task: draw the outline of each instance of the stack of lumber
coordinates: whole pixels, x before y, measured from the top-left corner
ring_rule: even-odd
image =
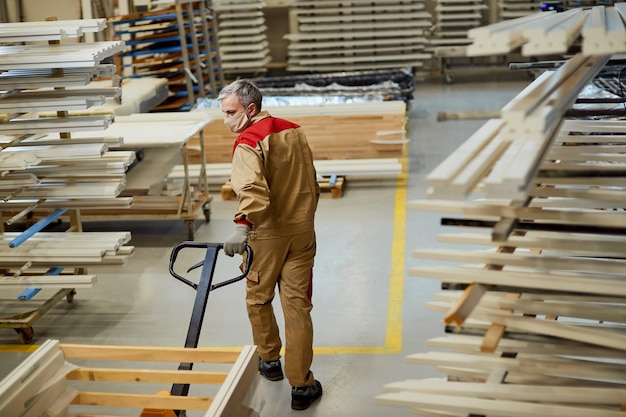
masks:
[[[264,109],[274,116],[287,119],[303,127],[316,160],[336,160],[402,157],[406,141],[406,103],[402,101],[386,101],[314,106],[284,106]],[[231,162],[233,142],[236,136],[223,124],[223,116],[219,109],[199,109],[198,111],[209,113],[215,119],[204,128],[206,162],[211,163]],[[198,138],[189,141],[190,153],[192,157],[191,148],[198,148]]]
[[[432,36],[428,38],[428,44],[433,47],[455,47],[467,45],[470,41],[467,37],[467,30],[484,25],[485,19],[483,14],[487,7],[482,0],[438,0],[435,9],[435,24]]]
[[[218,350],[205,350],[186,348],[128,346],[101,346],[60,344],[57,340],[47,340],[19,366],[0,382],[0,414],[4,416],[18,416],[31,417],[44,415],[62,417],[86,413],[91,415],[102,414],[102,410],[113,408],[123,416],[151,415],[174,416],[174,410],[187,410],[201,413],[206,417],[252,415],[257,412],[245,405],[244,400],[254,395],[257,363],[256,347],[246,345],[241,352]],[[168,395],[172,384],[199,384],[209,390],[214,386],[218,389],[215,396],[180,396]],[[174,362],[185,363],[207,364],[211,370],[176,370]],[[133,388],[120,392],[111,391],[122,382],[132,384]],[[151,365],[137,365],[137,362],[155,363]],[[224,371],[224,364],[230,365],[230,369]],[[94,361],[98,367],[93,367]]]
[[[498,2],[499,16],[501,21],[508,20],[522,17],[542,11],[541,10],[541,5],[545,2],[538,0],[503,0]]]
[[[4,204],[15,198],[36,199],[57,198],[70,199],[93,198],[115,198],[125,185],[124,169],[135,157],[130,153],[113,155],[108,152],[108,142],[101,140],[73,142],[70,137],[71,132],[106,129],[114,120],[109,114],[68,116],[68,111],[87,108],[103,103],[106,97],[120,97],[120,88],[85,88],[92,78],[103,73],[111,73],[111,66],[101,66],[100,61],[122,50],[124,46],[123,42],[95,42],[97,43],[31,44],[0,46],[0,56],[4,57],[0,66],[4,71],[2,81],[10,90],[0,98],[0,111],[5,112],[0,128],[2,136],[2,150],[0,160],[0,170],[4,173],[0,185],[5,192]],[[24,42],[47,40],[51,42],[68,37],[76,37],[87,31],[95,31],[107,25],[104,18],[80,21],[57,21],[2,24],[0,30],[12,36],[3,40],[14,40],[21,35]],[[65,140],[37,142],[38,134],[59,133]],[[58,111],[53,116],[41,117],[41,112]],[[24,182],[25,177],[30,178],[29,182]]]
[[[129,207],[133,200],[117,198],[126,184],[125,171],[135,158],[134,152],[110,153],[109,146],[119,145],[120,139],[99,137],[73,140],[72,134],[83,131],[102,131],[110,126],[115,118],[110,114],[69,115],[69,111],[82,111],[103,103],[108,98],[119,99],[121,89],[112,87],[86,88],[93,78],[114,75],[114,66],[100,63],[124,48],[124,42],[59,43],[67,38],[79,38],[86,32],[94,32],[106,28],[105,18],[75,21],[54,21],[0,24],[0,41],[12,44],[0,46],[0,87],[4,92],[0,97],[0,186],[2,193],[0,213],[12,215],[5,221],[9,226],[38,210],[46,211],[49,215],[18,236],[7,233],[2,235],[3,241],[9,245],[0,250],[0,287],[24,289],[17,299],[29,300],[42,288],[60,288],[57,293],[34,311],[2,319],[2,328],[15,328],[22,342],[30,342],[33,334],[31,324],[64,297],[71,301],[77,287],[91,287],[95,281],[95,276],[86,274],[85,266],[97,264],[124,264],[133,251],[132,247],[124,246],[131,237],[128,233],[81,234],[82,228],[79,211],[70,211],[71,233],[37,233],[68,210],[86,207]],[[66,267],[75,271],[61,273]]]
[[[426,60],[430,59],[430,54],[424,52],[425,39],[423,30],[431,26],[431,15],[426,11],[422,0],[408,1],[380,0],[355,0],[351,2],[327,0],[318,1],[297,0],[293,2],[292,12],[296,17],[297,28],[284,37],[290,42],[288,49],[288,70],[317,72],[406,67],[420,68]]]
[[[20,274],[12,275],[6,275],[0,279],[0,287],[27,287],[31,286],[40,287],[67,288],[86,283],[91,286],[95,281],[95,277],[91,276],[88,282],[77,280],[73,277],[63,276],[59,277],[30,275],[30,269],[64,267],[76,267],[101,264],[112,264],[121,265],[126,264],[129,256],[134,252],[134,247],[125,245],[130,241],[130,232],[93,232],[71,233],[40,232],[15,248],[11,245],[20,234],[13,232],[4,232],[0,237],[0,269],[6,270],[27,265],[29,267],[20,269]]]
[[[459,228],[436,238],[447,247],[414,250],[414,257],[445,263],[408,268],[411,275],[441,280],[443,289],[426,307],[442,313],[447,336],[428,340],[428,346],[439,351],[407,355],[406,363],[434,366],[445,378],[409,379],[388,384],[377,398],[378,403],[409,408],[419,415],[578,416],[623,416],[626,407],[626,260],[623,249],[626,242],[626,190],[623,148],[626,137],[626,120],[598,121],[563,120],[564,112],[609,56],[574,56],[566,64],[570,70],[544,74],[502,109],[502,118],[491,120],[447,158],[428,177],[431,200],[408,202],[410,208],[441,213],[441,225]]]
[[[554,54],[566,54],[574,43],[579,43],[582,37],[581,51],[584,55],[605,54],[621,54],[626,48],[626,3],[617,3],[613,6],[595,6],[589,9],[577,8],[561,13],[550,11],[533,13],[526,16],[470,30],[467,34],[473,42],[467,48],[467,56],[506,54],[521,48],[522,56],[532,56]]]
[[[267,38],[267,28],[263,11],[263,2],[259,0],[255,1],[243,0],[215,0],[213,3],[216,14],[218,31],[217,32],[223,72],[230,75],[243,74],[261,74],[267,72],[267,64],[271,61],[269,45]]]

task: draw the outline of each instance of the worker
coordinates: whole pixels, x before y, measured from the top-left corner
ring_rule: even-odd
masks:
[[[234,218],[234,231],[224,242],[225,255],[245,254],[245,246],[249,245],[254,255],[247,277],[246,304],[254,341],[259,353],[259,373],[269,380],[278,381],[284,378],[280,358],[282,344],[272,304],[277,287],[285,322],[285,374],[291,386],[291,409],[304,410],[322,396],[322,387],[310,369],[313,358],[313,326],[310,313],[312,309],[312,274],[316,249],[314,219],[320,192],[310,148],[302,128],[297,124],[272,116],[262,109],[262,94],[251,80],[240,79],[224,87],[218,96],[225,123],[231,131],[239,134],[234,143],[232,158],[231,186],[237,197],[237,208]]]

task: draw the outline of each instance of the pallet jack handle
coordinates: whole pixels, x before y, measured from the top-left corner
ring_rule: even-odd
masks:
[[[207,255],[204,260],[190,267],[186,272],[188,273],[193,270],[204,266],[206,261],[211,259],[216,260],[216,256],[207,256],[215,254],[221,249],[223,249],[223,244],[219,243],[207,243],[190,241],[186,241],[180,243],[173,248],[170,258],[169,271],[172,276],[182,282],[190,286],[195,290],[198,290],[198,285],[175,272],[174,267],[177,258],[180,251],[186,248],[207,248]],[[211,291],[238,281],[246,277],[250,269],[253,257],[253,253],[251,247],[246,244],[246,250],[245,265],[243,274],[234,278],[215,284],[211,285],[209,291]],[[214,251],[209,251],[208,248],[214,248]],[[214,268],[215,263],[213,263]]]
[[[192,311],[192,314],[184,347],[187,348],[197,348],[209,294],[213,290],[236,282],[245,278],[249,272],[253,257],[252,249],[246,244],[245,268],[242,274],[234,278],[223,281],[216,284],[212,284],[213,275],[219,250],[224,248],[222,243],[206,243],[191,241],[186,241],[180,243],[173,248],[170,258],[169,271],[172,276],[182,282],[196,290],[196,295]],[[205,249],[204,260],[190,267],[186,272],[189,272],[197,268],[202,267],[201,274],[197,284],[180,275],[174,271],[174,265],[179,254],[184,248]],[[189,389],[189,384],[173,384],[170,395],[187,396]],[[192,370],[194,363],[181,363],[178,368],[180,370]],[[180,417],[185,414],[183,410],[174,410],[177,416]]]

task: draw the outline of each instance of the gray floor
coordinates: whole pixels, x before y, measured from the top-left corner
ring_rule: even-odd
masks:
[[[408,378],[418,378],[437,375],[433,368],[404,364],[406,354],[427,351],[426,340],[443,334],[439,314],[425,310],[423,306],[439,288],[437,281],[406,276],[406,269],[423,261],[410,258],[411,249],[436,246],[435,236],[440,230],[437,214],[404,210],[406,200],[426,198],[425,176],[484,122],[478,120],[437,122],[436,115],[440,111],[498,110],[527,85],[529,79],[497,80],[488,74],[482,82],[457,81],[453,84],[438,82],[418,83],[410,107],[407,183],[381,184],[350,182],[342,198],[321,200],[317,217],[318,252],[314,274],[314,317],[316,354],[312,369],[325,388],[322,401],[305,411],[295,412],[289,408],[290,389],[287,382],[259,381],[259,397],[263,403],[262,416],[410,416],[409,410],[378,405],[374,401],[384,384]],[[87,229],[131,230],[136,251],[127,266],[89,268],[99,279],[94,289],[79,290],[73,303],[61,302],[35,324],[35,346],[52,337],[66,343],[183,346],[195,292],[167,274],[171,248],[186,237],[181,221],[154,222],[107,222],[86,224]],[[199,345],[236,347],[251,343],[249,326],[245,312],[243,286],[235,284],[211,293]],[[197,222],[196,241],[221,242],[230,233],[234,202],[223,201],[217,193],[212,204],[211,223]],[[30,353],[20,345],[13,330],[0,328],[0,377],[4,376]],[[0,313],[4,318],[23,310],[25,305],[12,300],[16,294],[0,291]],[[221,280],[237,274],[237,259],[219,256],[214,279]],[[202,251],[181,256],[182,265],[202,260]]]

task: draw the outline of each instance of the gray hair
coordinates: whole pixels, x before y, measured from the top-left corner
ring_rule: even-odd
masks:
[[[231,94],[235,94],[239,102],[246,108],[252,103],[256,104],[257,111],[261,111],[262,99],[262,95],[259,89],[254,82],[246,79],[239,79],[224,87],[220,92],[217,99],[220,100]]]

